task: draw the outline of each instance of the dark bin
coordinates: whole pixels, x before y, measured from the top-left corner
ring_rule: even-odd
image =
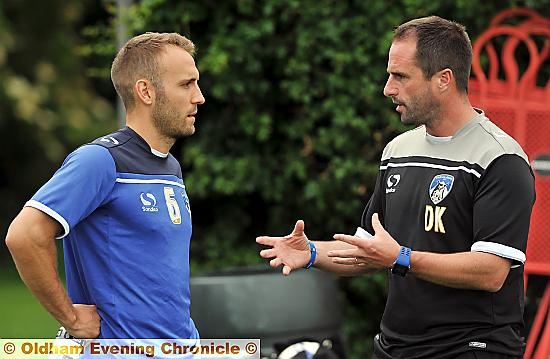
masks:
[[[294,271],[289,277],[284,277],[279,269],[263,266],[248,268],[240,268],[198,276],[191,277],[191,315],[200,333],[202,338],[218,339],[229,338],[239,339],[248,338],[261,338],[260,350],[262,358],[276,358],[286,348],[295,343],[311,341],[322,343],[323,352],[331,351],[331,358],[344,358],[343,342],[340,330],[342,319],[341,310],[338,298],[339,294],[335,278],[331,275],[315,269]]]

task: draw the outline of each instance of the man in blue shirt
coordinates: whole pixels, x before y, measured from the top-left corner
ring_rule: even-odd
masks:
[[[80,147],[68,156],[59,170],[26,204],[9,228],[6,241],[22,279],[45,308],[71,335],[81,338],[198,338],[198,333],[190,316],[189,267],[189,248],[192,229],[190,208],[179,162],[168,152],[177,138],[193,135],[197,108],[205,101],[198,84],[199,74],[193,58],[195,47],[190,40],[176,33],[145,33],[129,40],[116,56],[111,69],[112,81],[126,108],[126,127]],[[56,238],[63,239],[67,287],[66,292],[57,272]]]

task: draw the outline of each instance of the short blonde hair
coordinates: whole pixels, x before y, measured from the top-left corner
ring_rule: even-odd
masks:
[[[138,79],[143,78],[150,80],[154,86],[160,89],[162,85],[159,80],[159,68],[158,59],[168,45],[176,46],[183,49],[193,56],[195,52],[195,46],[193,42],[187,38],[177,33],[166,33],[148,32],[132,38],[120,49],[112,64],[111,71],[111,78],[116,91],[121,98],[127,111],[131,110],[135,105],[135,100],[133,92],[133,86]]]

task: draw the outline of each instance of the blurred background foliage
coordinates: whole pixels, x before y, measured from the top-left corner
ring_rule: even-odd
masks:
[[[404,129],[390,101],[381,94],[386,78],[387,53],[394,27],[411,18],[434,14],[464,23],[474,41],[497,12],[512,6],[526,6],[550,17],[550,0],[515,1],[507,0],[437,2],[430,0],[375,0],[371,1],[303,0],[268,0],[194,1],[136,0],[119,18],[115,1],[4,0],[0,6],[0,127],[3,143],[0,153],[0,224],[4,232],[24,203],[75,147],[117,127],[116,100],[108,75],[117,48],[115,35],[118,21],[125,21],[129,36],[146,31],[175,31],[190,37],[198,45],[197,64],[201,73],[200,84],[207,101],[199,110],[195,136],[178,142],[172,151],[181,161],[193,211],[194,233],[191,257],[193,274],[262,263],[254,238],[260,234],[283,235],[289,233],[297,219],[304,219],[310,239],[330,239],[334,233],[353,232],[373,188],[382,146]],[[346,320],[344,329],[351,358],[365,358],[369,352],[385,302],[385,274],[339,280]],[[13,272],[13,265],[4,247],[0,254],[5,272]]]

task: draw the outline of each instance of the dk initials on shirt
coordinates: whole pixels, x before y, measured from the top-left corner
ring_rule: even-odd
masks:
[[[433,230],[434,232],[445,233],[445,229],[443,224],[442,217],[446,209],[446,207],[435,206],[435,208],[431,205],[426,205],[425,212],[425,231],[429,232]]]

